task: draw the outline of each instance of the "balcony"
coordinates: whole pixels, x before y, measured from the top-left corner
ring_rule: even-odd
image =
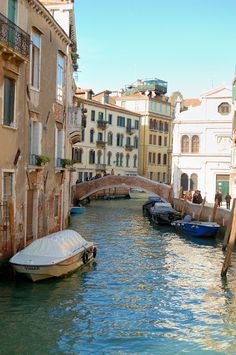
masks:
[[[29,59],[30,49],[30,36],[20,28],[14,23],[0,13],[0,50],[2,46],[3,47],[6,54],[13,54],[16,56],[22,61]]]
[[[104,130],[106,129],[108,122],[108,121],[101,120],[97,120],[97,128]]]
[[[70,107],[69,110],[69,118],[68,129],[70,142],[71,144],[75,144],[81,141],[82,121],[82,111],[80,107]]]
[[[107,142],[101,140],[97,140],[96,143],[97,148],[105,148],[105,147],[107,143]]]
[[[136,129],[131,127],[126,127],[126,133],[130,135],[134,134]]]
[[[97,163],[96,166],[96,170],[106,170],[106,164]]]
[[[126,144],[125,146],[125,150],[128,151],[132,151],[134,148],[134,146],[129,144]]]

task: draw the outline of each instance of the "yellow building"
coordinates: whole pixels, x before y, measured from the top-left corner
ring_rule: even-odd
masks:
[[[141,114],[140,129],[139,160],[139,174],[152,180],[168,183],[170,182],[171,174],[171,161],[172,133],[173,109],[168,99],[170,99],[165,95],[167,88],[167,83],[158,79],[151,79],[144,81],[140,80],[128,87],[126,90],[116,97],[116,104],[124,108],[137,112]]]

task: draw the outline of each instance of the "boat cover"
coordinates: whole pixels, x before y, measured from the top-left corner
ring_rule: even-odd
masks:
[[[53,264],[60,261],[64,260],[72,256],[93,245],[93,243],[87,241],[77,232],[73,230],[64,230],[49,235],[34,241],[28,246],[24,249],[12,257],[9,261],[14,264],[39,265],[44,265]]]

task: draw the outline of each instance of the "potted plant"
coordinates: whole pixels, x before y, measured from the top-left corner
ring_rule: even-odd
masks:
[[[61,165],[64,169],[65,168],[68,166],[72,166],[74,163],[74,161],[70,159],[61,159]]]
[[[47,164],[50,160],[50,158],[46,156],[42,155],[37,155],[36,158],[36,165],[38,166],[42,166]]]

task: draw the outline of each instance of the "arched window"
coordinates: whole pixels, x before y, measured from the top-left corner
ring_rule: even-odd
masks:
[[[82,162],[83,149],[81,148],[72,148],[72,158],[75,162],[79,163],[83,163]]]
[[[197,174],[193,173],[192,175],[191,173],[190,182],[190,189],[193,191],[197,190],[198,186],[198,178]]]
[[[92,128],[90,131],[90,143],[94,143],[94,131]]]
[[[128,137],[126,139],[126,145],[129,146],[131,145],[131,139],[132,138]]]
[[[138,147],[138,138],[136,135],[134,138],[134,148],[137,149]]]
[[[107,157],[107,162],[110,167],[111,163],[112,153],[110,152],[108,152]]]
[[[137,168],[137,155],[135,154],[133,158],[133,167],[136,168]]]
[[[120,137],[121,141],[120,144],[121,142],[120,146],[123,146],[124,136],[122,133]]]
[[[94,164],[95,162],[95,151],[94,150],[90,150],[89,153],[89,164]]]
[[[117,138],[116,141],[117,141],[116,144],[117,146],[121,146],[121,136],[119,132],[116,137]]]
[[[113,136],[112,132],[109,132],[108,135],[108,145],[112,145],[113,143]]]
[[[126,167],[129,167],[129,163],[130,157],[128,153],[126,156]]]
[[[195,135],[192,137],[192,153],[199,153],[199,136]]]
[[[118,153],[116,153],[116,166],[119,166],[119,158],[120,154]]]
[[[181,182],[180,184],[183,189],[183,191],[188,191],[188,175],[184,173],[181,175]]]
[[[123,153],[121,153],[120,156],[120,165],[122,168],[123,164]]]
[[[181,141],[181,152],[184,153],[189,153],[189,137],[187,135],[183,135],[185,136],[182,136]]]
[[[101,161],[102,153],[100,149],[97,153],[97,163],[100,164],[101,164]]]

